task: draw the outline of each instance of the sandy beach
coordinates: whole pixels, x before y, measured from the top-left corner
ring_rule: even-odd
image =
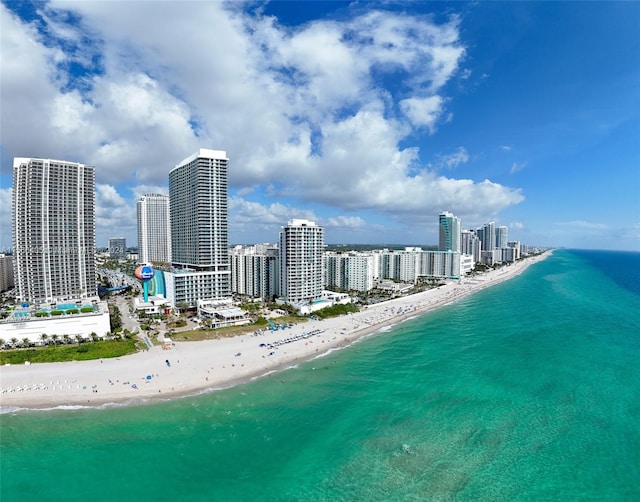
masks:
[[[275,331],[263,330],[261,334],[248,334],[232,338],[194,342],[176,342],[170,351],[157,345],[150,350],[119,358],[87,361],[22,365],[5,365],[0,368],[0,411],[8,412],[23,408],[30,409],[46,409],[64,407],[99,406],[111,403],[135,404],[218,390],[267,375],[348,345],[383,328],[446,305],[468,295],[516,276],[528,267],[550,255],[551,251],[525,259],[508,266],[424,292],[372,305],[357,313],[330,319],[300,323],[290,328]]]

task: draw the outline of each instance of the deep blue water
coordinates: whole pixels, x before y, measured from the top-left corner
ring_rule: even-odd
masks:
[[[640,253],[627,251],[608,251],[586,250],[572,250],[571,253],[585,260],[592,266],[607,275],[621,287],[640,295]]]
[[[145,406],[72,411],[31,412],[1,415],[1,501],[59,500],[320,501],[640,501],[640,297],[636,281],[626,279],[640,268],[640,254],[560,250],[515,278],[358,343],[349,348],[271,377],[216,393]]]

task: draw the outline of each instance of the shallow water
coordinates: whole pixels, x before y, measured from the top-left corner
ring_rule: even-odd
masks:
[[[389,501],[422,500],[640,500],[640,376],[637,370],[640,354],[640,298],[637,281],[628,281],[629,270],[640,271],[640,254],[560,250],[513,279],[319,359],[251,383],[215,393],[156,404],[118,408],[17,413],[1,415],[1,500],[225,500],[321,501],[352,500]]]

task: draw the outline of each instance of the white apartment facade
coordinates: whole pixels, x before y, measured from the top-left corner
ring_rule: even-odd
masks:
[[[205,149],[200,150],[180,162],[169,174],[169,185],[172,264],[176,272],[170,276],[175,279],[175,301],[195,307],[199,299],[222,299],[231,297],[231,279],[228,244],[228,159],[225,151]],[[168,291],[172,285],[167,285]]]
[[[495,244],[496,248],[508,248],[508,227],[501,225],[496,227],[495,231],[496,233],[496,237]]]
[[[464,255],[471,255],[473,258],[474,264],[481,261],[482,245],[481,239],[477,235],[475,231],[471,230],[463,230],[461,234],[461,253]]]
[[[343,253],[330,252],[324,254],[323,260],[324,264],[323,268],[324,272],[324,286],[328,288],[338,288],[345,291],[358,291],[365,292],[374,288],[374,256],[370,253],[359,253],[355,252]]]
[[[281,230],[279,240],[280,264],[280,293],[282,300],[293,305],[304,303],[308,303],[322,299],[323,283],[323,269],[324,229],[312,221],[301,219],[292,219]]]
[[[31,158],[14,158],[13,170],[12,219],[13,258],[14,276],[18,300],[37,303],[62,301],[75,298],[97,297],[95,253],[95,168],[79,163],[51,159]]]
[[[138,258],[141,263],[171,263],[172,259],[171,248],[170,200],[168,195],[149,193],[141,197],[136,203],[138,231]]]
[[[253,298],[271,299],[279,294],[279,282],[278,249],[276,245],[261,244],[250,246],[236,246],[230,251],[231,271],[231,287],[233,293]]]

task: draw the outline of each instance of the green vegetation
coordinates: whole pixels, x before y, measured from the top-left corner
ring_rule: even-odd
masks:
[[[317,318],[322,319],[344,315],[350,313],[358,312],[358,307],[355,305],[350,303],[348,304],[339,304],[321,309],[313,313]]]
[[[53,346],[7,351],[0,352],[0,365],[9,364],[24,364],[26,360],[33,363],[50,362],[60,362],[78,360],[87,360],[104,359],[122,356],[137,352],[136,340],[132,338],[126,339],[118,340],[107,340],[88,343],[80,345],[66,346]]]
[[[256,302],[244,302],[240,304],[240,308],[245,311],[254,314],[260,311],[264,306],[262,303]]]
[[[119,308],[115,304],[109,303],[108,306],[109,310],[111,330],[115,330],[117,328],[122,326],[121,314]]]
[[[167,328],[178,328],[187,326],[187,321],[184,319],[176,319],[175,321],[169,322],[166,323]]]
[[[268,324],[268,321],[263,316],[259,316],[254,323],[254,326],[264,326]]]

